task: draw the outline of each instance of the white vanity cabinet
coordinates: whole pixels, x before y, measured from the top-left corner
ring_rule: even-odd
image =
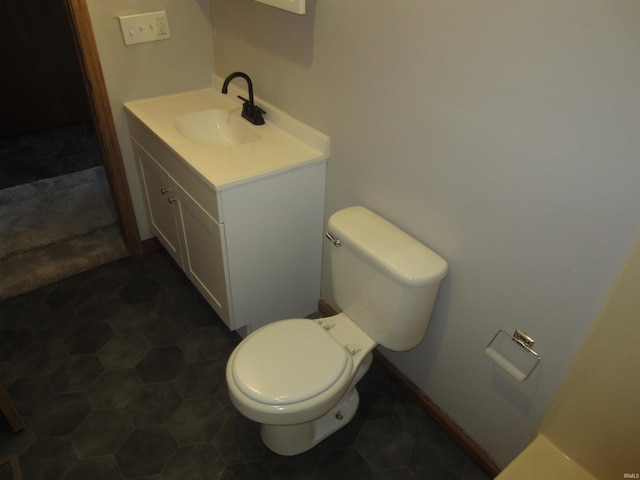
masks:
[[[152,228],[158,239],[222,319],[230,318],[224,253],[224,234],[223,225],[219,224],[137,141],[133,138],[132,143],[143,181],[143,185],[147,209]],[[164,160],[165,166],[172,161],[169,154]],[[161,148],[155,151],[161,154]]]
[[[134,153],[140,170],[148,215],[154,234],[229,328],[235,330],[248,325],[248,331],[275,320],[308,315],[316,310],[320,292],[320,277],[323,231],[326,158],[292,167],[270,174],[263,174],[227,185],[216,186],[135,116],[129,115],[129,126]]]
[[[183,270],[205,298],[218,314],[222,318],[231,326],[230,304],[227,275],[224,227],[215,220],[184,190],[178,186],[178,199],[179,217],[178,230],[182,229],[184,251],[183,255],[184,263]]]
[[[168,174],[137,142],[133,141],[132,145],[143,181],[144,193],[150,222],[157,237],[178,264],[182,267],[183,263],[181,240],[179,233],[175,207],[176,198],[175,196],[177,188]]]

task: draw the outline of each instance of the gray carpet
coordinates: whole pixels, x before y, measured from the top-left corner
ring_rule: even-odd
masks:
[[[127,252],[121,237],[106,178],[102,166],[91,169],[35,182],[25,185],[0,190],[0,299],[4,299],[30,291],[125,256]]]
[[[57,177],[102,165],[102,158],[96,134],[91,121],[78,124],[65,126],[0,138],[0,189],[4,189],[18,185],[23,185],[43,179]]]

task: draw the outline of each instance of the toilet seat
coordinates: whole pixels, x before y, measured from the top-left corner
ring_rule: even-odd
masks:
[[[290,405],[314,398],[331,388],[343,377],[347,368],[352,369],[348,352],[337,342],[318,324],[307,319],[289,319],[270,324],[256,331],[238,346],[232,366],[231,373],[235,384],[244,395],[257,402],[270,405]]]
[[[375,343],[362,332],[354,337],[351,322],[341,322],[336,318],[336,327],[328,330],[312,320],[302,318],[282,320],[264,326],[249,335],[234,349],[227,363],[226,377],[230,401],[244,416],[259,423],[274,425],[287,425],[308,422],[326,413],[347,391],[353,380],[363,355],[369,352]],[[351,353],[345,346],[354,339],[364,347],[359,353]],[[336,338],[335,331],[342,331],[340,324],[346,329],[347,336]],[[270,382],[279,382],[277,388]]]

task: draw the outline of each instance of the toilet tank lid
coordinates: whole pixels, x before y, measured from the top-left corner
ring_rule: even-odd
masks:
[[[446,276],[448,269],[447,262],[440,256],[408,234],[388,221],[362,206],[353,206],[336,212],[329,218],[328,227],[331,234],[340,239],[342,245],[351,247],[398,281],[409,286],[425,286],[439,282]]]

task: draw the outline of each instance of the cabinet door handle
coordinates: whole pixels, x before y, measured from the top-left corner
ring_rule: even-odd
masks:
[[[171,204],[172,204],[177,201],[177,198],[172,196],[168,198],[168,202]]]
[[[162,195],[165,195],[170,192],[170,189],[162,187],[160,191],[161,191]]]

